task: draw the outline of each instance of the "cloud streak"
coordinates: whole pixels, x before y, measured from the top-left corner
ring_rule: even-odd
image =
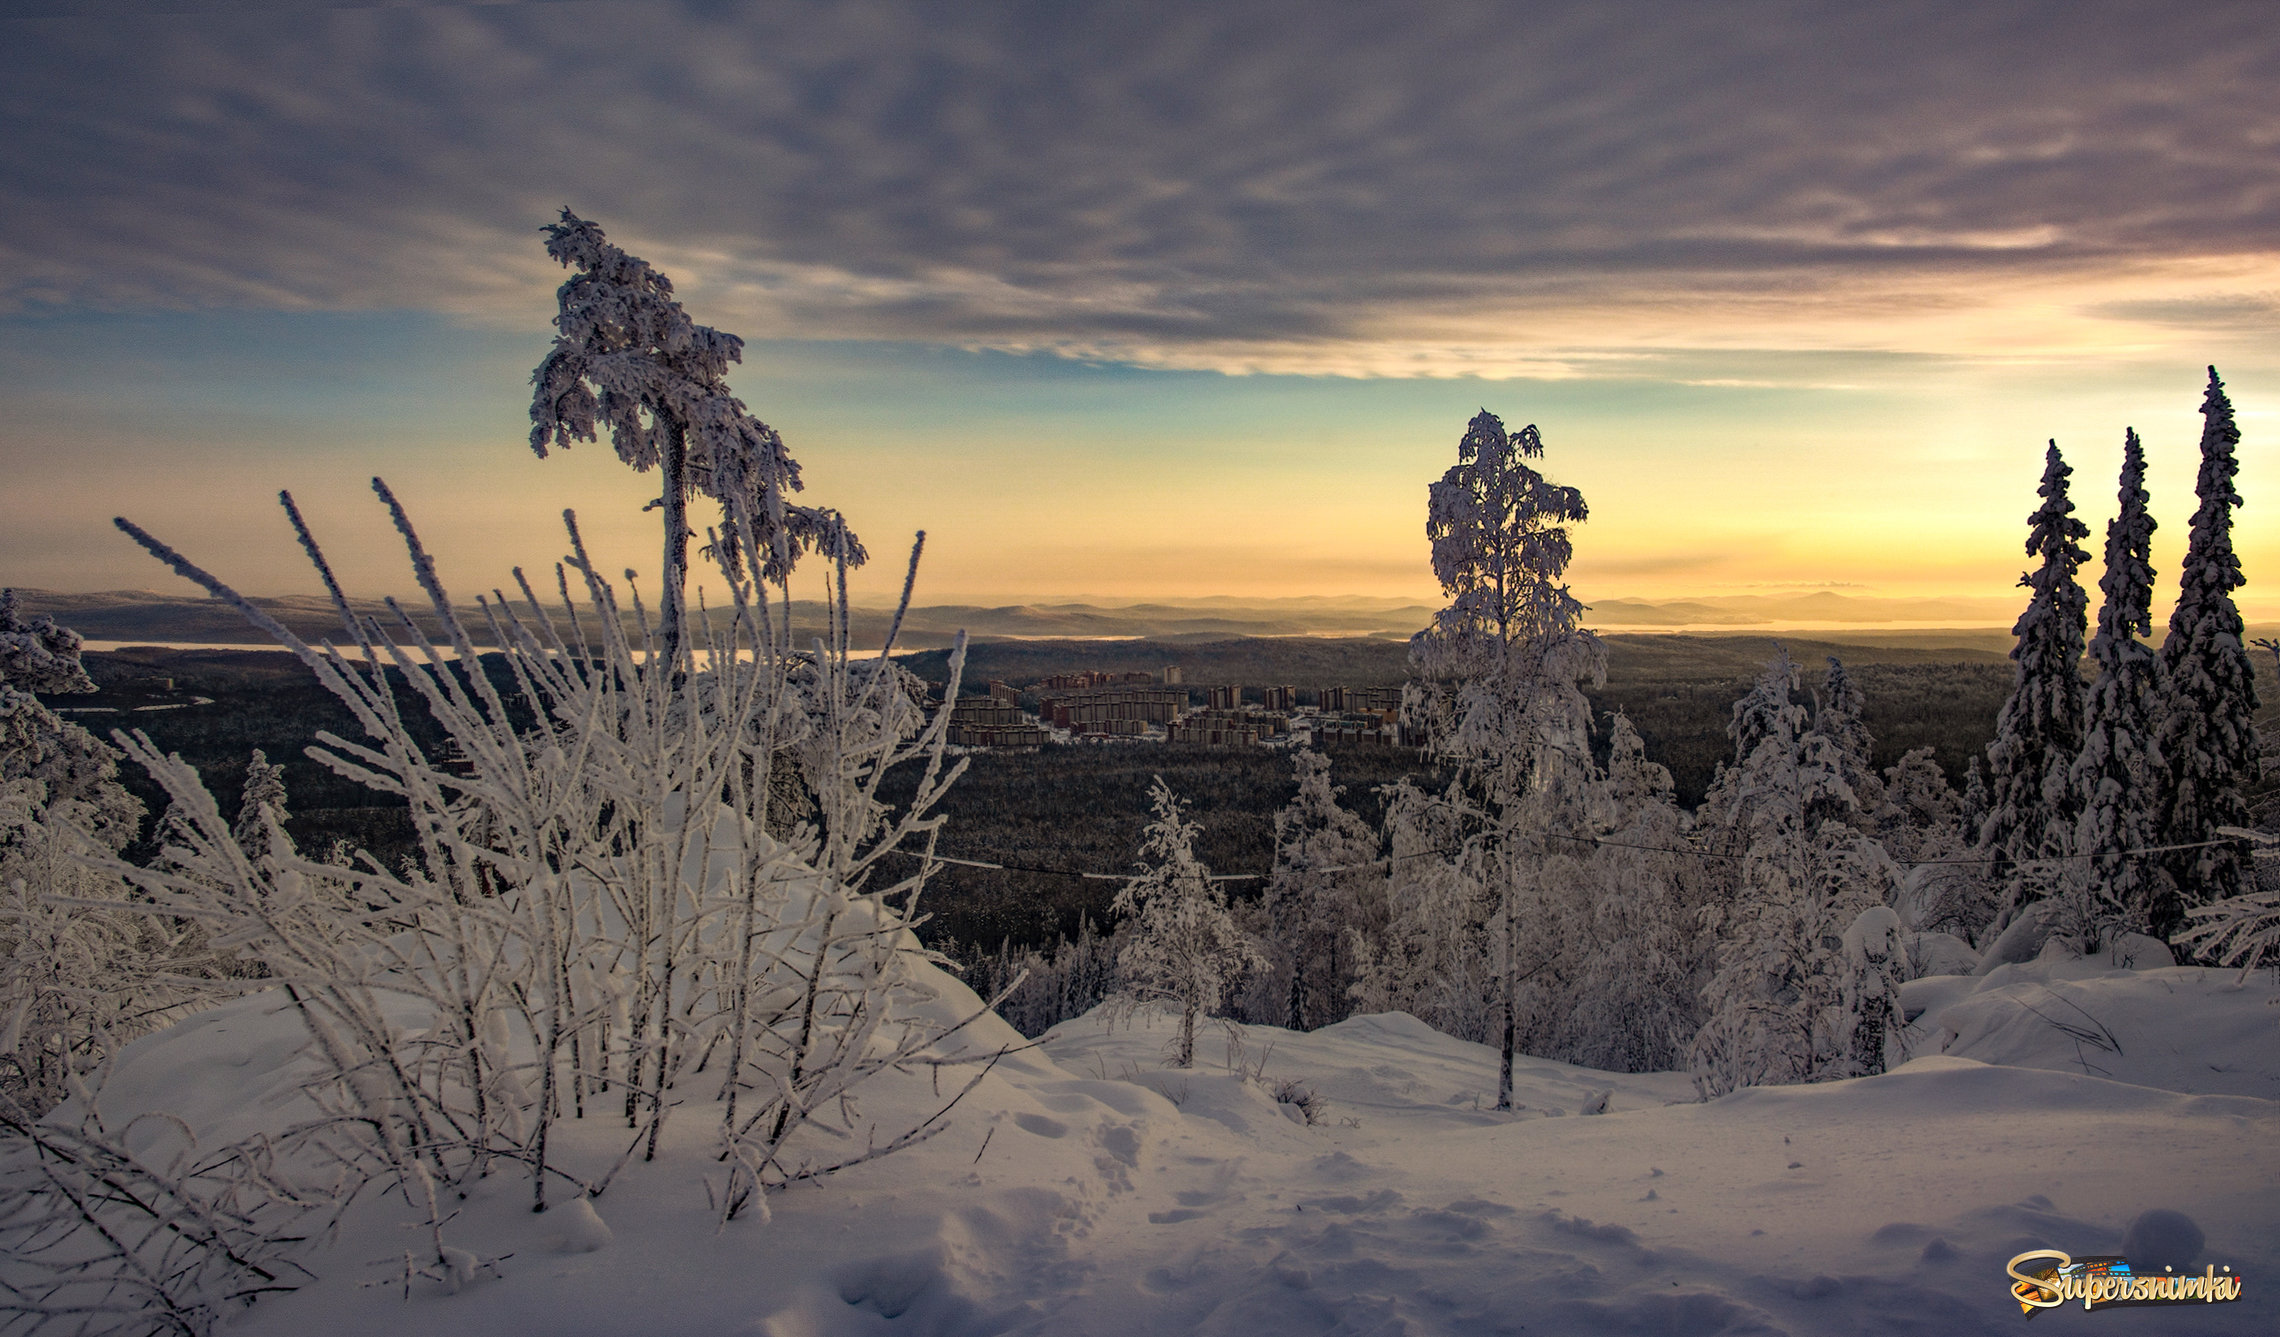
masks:
[[[568,202],[676,276],[714,322],[756,338],[901,339],[1193,368],[1376,375],[1603,375],[1644,349],[1713,348],[2042,351],[2245,333],[2240,312],[2280,289],[2280,41],[2262,4],[2202,6],[2187,23],[2150,4],[1557,6],[1509,12],[1284,4],[916,6],[580,3],[346,8],[281,4],[57,4],[0,26],[0,114],[18,131],[0,145],[10,217],[0,237],[0,303],[17,311],[81,307],[418,308],[525,326],[544,318],[555,281],[534,229]]]

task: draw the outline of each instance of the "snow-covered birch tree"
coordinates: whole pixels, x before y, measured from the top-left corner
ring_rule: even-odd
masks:
[[[2081,674],[2088,602],[2075,576],[2089,555],[2079,544],[2089,530],[2075,515],[2067,490],[2071,472],[2052,441],[2038,493],[2044,500],[2031,516],[2025,552],[2040,564],[2019,579],[2031,598],[2014,627],[2014,686],[1999,715],[1996,736],[1988,748],[1989,807],[1980,832],[1979,846],[1992,861],[1991,875],[2003,892],[1998,927],[2023,903],[2036,898],[2038,861],[2062,858],[2072,853],[2078,807],[2071,771],[2082,744],[2085,687]]]
[[[1494,898],[1500,958],[1499,1108],[1511,1108],[1511,1064],[1518,1040],[1520,988],[1526,978],[1546,968],[1561,944],[1522,939],[1527,904],[1541,893],[1549,842],[1580,825],[1590,777],[1590,707],[1577,683],[1605,679],[1604,647],[1579,624],[1584,608],[1562,581],[1573,550],[1568,526],[1588,519],[1588,508],[1579,490],[1551,483],[1529,463],[1544,452],[1534,424],[1509,435],[1498,417],[1484,409],[1472,419],[1458,447],[1458,462],[1429,488],[1427,528],[1434,571],[1450,601],[1412,642],[1411,715],[1425,722],[1433,748],[1458,767],[1457,793],[1469,808],[1467,841],[1481,881]]]
[[[2178,931],[2187,907],[2237,897],[2254,888],[2249,858],[2238,842],[2221,838],[2222,829],[2248,825],[2246,788],[2258,772],[2258,737],[2253,718],[2260,702],[2233,591],[2246,584],[2232,541],[2233,512],[2243,501],[2235,489],[2240,433],[2221,380],[2212,366],[2201,412],[2205,418],[2196,488],[2197,504],[2180,573],[2180,591],[2160,653],[2163,699],[2157,747],[2166,774],[2158,828],[2163,844],[2199,846],[2170,852],[2164,859],[2178,899],[2159,899],[2149,908],[2148,930],[2163,938]]]

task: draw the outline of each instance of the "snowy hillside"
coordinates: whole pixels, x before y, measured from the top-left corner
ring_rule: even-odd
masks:
[[[1700,1105],[1682,1074],[1615,1075],[1523,1058],[1514,1117],[1494,1113],[1495,1051],[1443,1037],[1402,1014],[1359,1017],[1307,1035],[1245,1026],[1230,1070],[1223,1028],[1208,1032],[1192,1072],[1160,1066],[1171,1024],[1160,1017],[1114,1028],[1098,1013],[1064,1024],[1031,1048],[991,1017],[961,1036],[963,1058],[1012,1047],[929,1143],[772,1198],[773,1218],[717,1226],[701,1188],[715,1128],[694,1108],[670,1125],[657,1164],[632,1164],[589,1214],[576,1202],[533,1216],[522,1175],[499,1173],[461,1203],[448,1236],[485,1262],[454,1295],[433,1280],[401,1285],[402,1259],[425,1235],[402,1196],[366,1197],[308,1262],[320,1278],[244,1313],[227,1330],[248,1334],[746,1333],[774,1337],[909,1333],[1761,1333],[2013,1331],[2021,1318],[2004,1291],[2003,1262],[2028,1247],[2115,1252],[2131,1219],[2151,1207],[2183,1210],[2207,1236],[2198,1264],[2229,1265],[2248,1280],[2241,1302],[2100,1318],[2101,1331],[2262,1333],[2280,1316],[2280,1102],[2168,1090],[2189,1051],[2225,1068],[2224,1087],[2269,1089],[2280,1076],[2280,1014],[2270,976],[2172,968],[1988,984],[1942,1013],[1965,1032],[1949,1055],[1921,1057],[1884,1076],[1741,1093]],[[297,1100],[298,1023],[267,993],[202,1014],[132,1047],[105,1100],[115,1122],[160,1103],[186,1113],[206,1141],[283,1120]],[[2084,1075],[1993,1013],[2025,983],[2080,1001],[2124,1041],[2101,1061],[2125,1081]],[[862,1113],[888,1127],[930,1110],[937,1074],[924,1069],[867,1094]],[[621,1118],[563,1123],[569,1163],[594,1170],[617,1158],[629,1135]],[[1315,1126],[1271,1089],[1291,1080],[1314,1097]],[[945,978],[938,1007],[956,1013],[972,996]],[[144,1138],[176,1135],[146,1120]]]

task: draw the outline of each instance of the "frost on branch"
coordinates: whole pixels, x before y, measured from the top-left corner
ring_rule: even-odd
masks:
[[[709,1121],[720,1167],[703,1187],[720,1222],[765,1214],[767,1193],[925,1140],[988,1066],[957,1034],[973,1020],[934,995],[912,934],[941,796],[958,771],[941,754],[947,712],[927,720],[890,659],[857,659],[843,632],[799,650],[768,596],[759,544],[718,545],[732,607],[702,630],[698,673],[656,672],[655,637],[628,638],[617,591],[586,556],[573,520],[552,606],[517,575],[519,596],[477,600],[497,653],[479,656],[406,515],[380,484],[441,631],[430,639],[398,608],[389,624],[343,614],[346,649],[302,642],[154,537],[120,522],[148,550],[279,637],[355,715],[362,738],[320,735],[310,754],[336,771],[408,801],[419,847],[406,868],[312,862],[276,838],[282,795],[257,764],[233,822],[186,765],[137,736],[119,740],[173,799],[173,848],[158,867],[103,864],[141,892],[109,909],[190,923],[243,966],[215,989],[275,988],[307,1035],[306,1121],[273,1134],[278,1184],[329,1183],[316,1202],[336,1205],[375,1181],[400,1191],[424,1219],[421,1271],[441,1278],[481,1275],[482,1260],[445,1240],[450,1187],[489,1173],[525,1174],[533,1207],[601,1195],[632,1161],[653,1159],[669,1117]],[[857,1097],[866,1082],[921,1062],[967,1072],[927,1114],[887,1127],[865,1120]],[[615,1160],[566,1154],[554,1132],[576,1119],[618,1121],[626,1134]],[[775,769],[796,756],[811,803],[798,820],[779,819]],[[166,1294],[185,1313],[241,1292],[188,1274]],[[452,764],[427,753],[404,710],[416,702],[450,737]],[[894,810],[878,798],[885,773],[906,763],[920,773],[912,805]],[[96,1271],[128,1295],[148,1251],[137,1246]],[[184,1181],[182,1210],[219,1210],[219,1191]],[[318,544],[283,498],[313,562],[337,592]],[[241,1147],[214,1153],[239,1184],[251,1165]],[[117,1132],[94,1123],[88,1136],[117,1150]],[[249,1217],[259,1241],[280,1241]]]

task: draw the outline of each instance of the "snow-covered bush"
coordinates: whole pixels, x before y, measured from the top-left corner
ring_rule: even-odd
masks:
[[[480,601],[500,654],[481,660],[402,510],[382,487],[443,633],[436,640],[349,619],[361,660],[270,626],[358,716],[365,743],[322,734],[312,756],[410,802],[420,857],[408,871],[316,864],[282,848],[256,859],[186,767],[137,738],[126,743],[185,813],[191,841],[160,868],[127,871],[160,910],[197,921],[288,989],[331,1070],[330,1112],[373,1130],[349,1155],[421,1195],[503,1160],[524,1165],[539,1209],[561,1188],[597,1194],[617,1167],[565,1168],[549,1156],[549,1129],[608,1101],[638,1134],[626,1154],[653,1155],[677,1086],[705,1073],[727,1168],[713,1198],[725,1219],[756,1205],[764,1189],[826,1171],[788,1149],[808,1125],[838,1122],[842,1094],[936,1041],[936,1029],[907,1022],[909,934],[934,820],[925,815],[957,771],[943,768],[940,720],[913,736],[918,710],[889,660],[857,661],[841,633],[804,655],[792,651],[783,608],[770,608],[754,543],[743,571],[722,563],[733,601],[725,629],[704,627],[703,670],[683,680],[623,633],[616,594],[569,531],[586,607],[565,597],[559,620],[524,582],[524,603]],[[787,751],[799,751],[821,818],[787,842],[770,835],[771,769]],[[391,680],[408,685],[454,741],[458,767],[425,755],[405,724]],[[925,766],[912,808],[895,816],[876,797],[885,770],[908,760]],[[124,526],[164,561],[261,621],[251,605],[140,530]],[[408,999],[423,1024],[410,1031],[398,1020]],[[919,860],[883,866],[917,839]],[[878,1147],[888,1151],[919,1131],[901,1129]]]
[[[137,1156],[127,1131],[102,1124],[98,1062],[63,1072],[76,1100],[71,1154],[109,1169],[94,1199],[18,1121],[0,1180],[0,1220],[18,1312],[38,1318],[87,1301],[175,1317],[155,1330],[203,1332],[221,1298],[288,1284],[266,1261],[282,1238],[269,1226],[340,1205],[375,1180],[398,1188],[427,1218],[426,1272],[459,1278],[471,1264],[443,1238],[450,1185],[511,1168],[527,1174],[535,1210],[564,1195],[599,1196],[634,1157],[651,1157],[676,1107],[713,1123],[721,1169],[704,1187],[722,1221],[765,1211],[766,1193],[928,1138],[960,1089],[904,1125],[868,1126],[851,1098],[866,1081],[929,1055],[966,1020],[946,1015],[912,964],[926,956],[911,933],[937,819],[928,814],[959,770],[943,760],[944,713],[928,722],[892,661],[855,657],[842,620],[804,651],[791,645],[788,588],[763,582],[769,549],[732,509],[741,544],[715,543],[731,599],[724,617],[680,629],[699,655],[667,660],[654,633],[629,639],[616,588],[587,559],[574,523],[553,609],[517,574],[522,600],[478,600],[495,653],[480,656],[402,509],[378,482],[441,631],[356,620],[288,496],[286,508],[341,611],[349,648],[306,644],[152,536],[121,522],[151,552],[246,614],[297,654],[358,718],[362,740],[320,735],[312,756],[409,804],[419,848],[405,868],[311,861],[281,837],[281,796],[257,765],[233,821],[188,767],[139,736],[119,740],[171,796],[170,847],[148,868],[84,847],[76,867],[95,879],[61,922],[85,939],[108,926],[189,923],[240,969],[203,982],[210,993],[274,987],[302,1021],[316,1074],[303,1090],[312,1115],[251,1145],[206,1150],[195,1173]],[[549,1136],[565,1119],[621,1118],[632,1134],[614,1164],[567,1159]],[[111,1217],[156,1196],[168,1233],[122,1238]],[[877,797],[885,772],[905,764],[922,770],[911,806],[894,812]],[[796,760],[810,820],[780,821],[778,767]],[[422,747],[402,708],[417,699],[448,736],[449,761]],[[74,1215],[109,1232],[106,1252],[52,1238]],[[28,914],[63,915],[52,895],[27,898]]]

